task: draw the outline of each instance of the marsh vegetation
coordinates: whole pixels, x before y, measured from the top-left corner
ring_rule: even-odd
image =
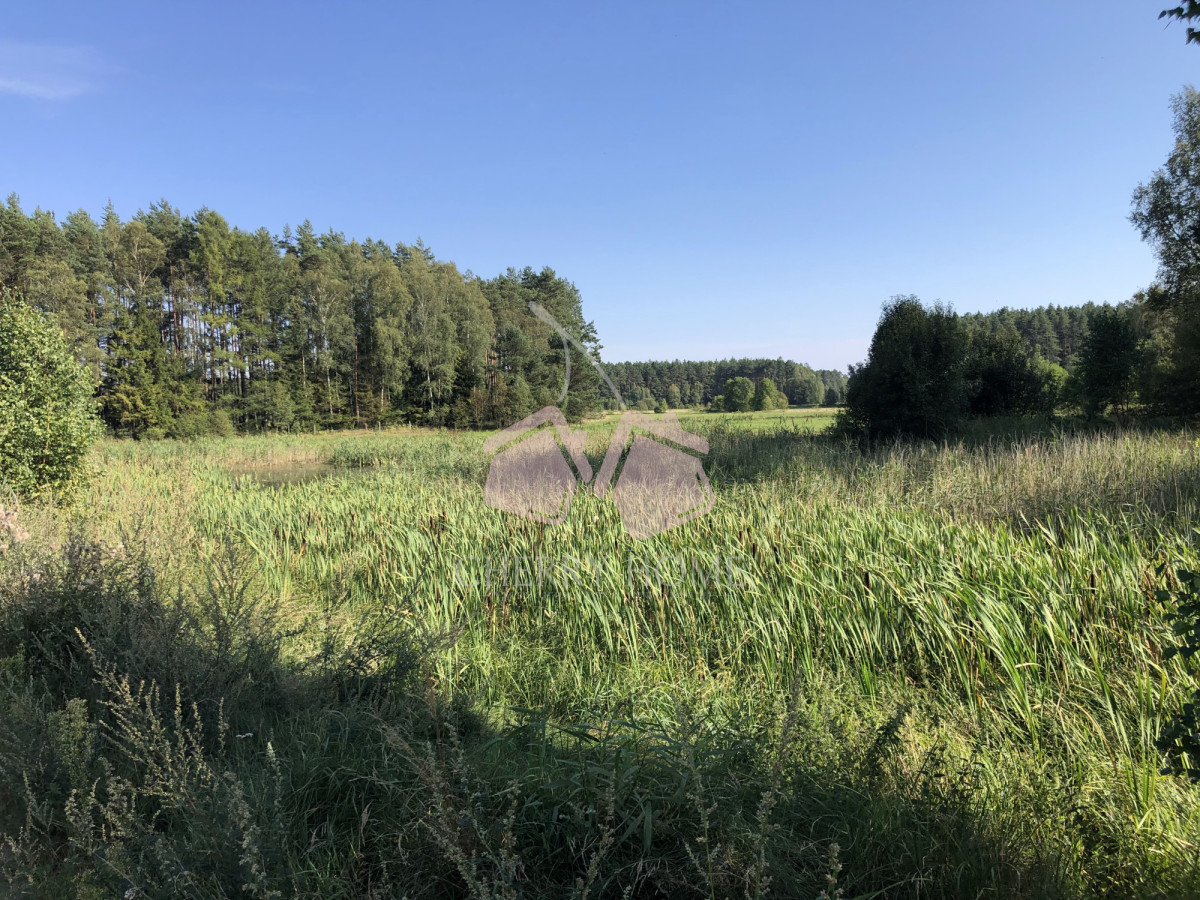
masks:
[[[1163,776],[1155,739],[1190,685],[1183,660],[1162,658],[1172,634],[1156,592],[1199,556],[1200,440],[1188,431],[1061,429],[863,448],[763,415],[694,417],[687,426],[706,435],[717,505],[709,515],[640,543],[625,535],[611,502],[577,494],[564,524],[550,528],[485,507],[483,433],[420,430],[99,445],[92,486],[72,508],[22,507],[28,537],[4,550],[0,630],[0,818],[8,883],[20,894],[106,896],[136,888],[142,896],[804,896],[1193,896],[1199,889],[1200,808],[1187,781]],[[591,424],[586,452],[598,464],[613,423]],[[294,482],[246,472],[323,472]]]

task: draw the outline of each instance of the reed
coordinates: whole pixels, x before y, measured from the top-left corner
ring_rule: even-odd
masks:
[[[968,888],[1032,896],[1138,892],[1184,896],[1196,887],[1200,820],[1194,790],[1158,774],[1159,717],[1177,708],[1192,682],[1183,662],[1161,658],[1171,632],[1155,595],[1178,565],[1197,567],[1200,502],[1200,439],[1190,432],[1060,430],[863,450],[795,423],[696,416],[686,424],[711,442],[706,466],[718,496],[709,515],[639,543],[625,534],[612,502],[579,493],[562,525],[547,527],[492,510],[483,503],[484,435],[420,430],[158,444],[105,443],[96,454],[97,480],[79,507],[40,527],[48,543],[74,525],[105,544],[138,540],[181,587],[231,544],[246,551],[255,580],[297,630],[284,656],[310,657],[322,627],[354,628],[384,611],[406,627],[457,636],[430,657],[428,678],[445,702],[465,702],[518,745],[532,721],[552,730],[530,744],[520,766],[482,750],[474,762],[489,780],[516,778],[521,786],[495,802],[463,799],[448,786],[435,759],[414,750],[419,780],[442,810],[431,834],[479,896],[488,859],[505,896],[520,881],[521,815],[512,810],[581,762],[565,748],[594,736],[611,775],[656,745],[688,787],[665,804],[673,816],[701,815],[704,844],[679,845],[672,866],[691,871],[710,894],[735,893],[729,873],[743,863],[758,885],[815,884],[831,870],[840,889],[924,896],[921,878],[903,868],[932,853],[941,860],[931,894],[948,897]],[[748,858],[721,857],[707,810],[739,765],[767,773],[754,758],[780,736],[802,768],[765,778],[771,797],[755,802],[785,824],[810,860],[791,869],[767,848],[772,831],[765,819],[749,830]],[[606,805],[593,810],[578,869],[589,893],[620,895],[621,871],[600,879],[601,859],[658,847],[650,796],[589,782]],[[879,822],[874,833],[852,817],[887,804],[937,824],[908,837]],[[738,762],[705,775],[695,756],[699,731],[705,721]],[[479,827],[487,815],[517,835],[486,848],[453,826],[454,815]],[[585,451],[598,468],[613,424],[591,424]],[[271,484],[270,471],[318,463],[319,478]],[[981,862],[1008,833],[1010,862],[987,870]],[[801,778],[831,778],[830,786],[800,785]]]

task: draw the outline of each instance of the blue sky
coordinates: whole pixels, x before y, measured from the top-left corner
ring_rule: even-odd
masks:
[[[1200,74],[1200,49],[1155,17],[1165,1],[960,3],[741,3],[104,4],[39,2],[6,9],[0,32],[0,191],[63,215],[82,206],[97,216],[110,197],[124,218],[162,197],[188,213],[206,204],[240,227],[272,229],[309,218],[318,229],[409,242],[420,236],[438,255],[486,277],[513,266],[550,266],[578,285],[611,359],[785,356],[836,368],[862,359],[882,303],[899,292],[952,302],[959,311],[1125,299],[1154,278],[1154,258],[1127,220],[1131,191],[1164,161],[1171,144],[1169,97]]]

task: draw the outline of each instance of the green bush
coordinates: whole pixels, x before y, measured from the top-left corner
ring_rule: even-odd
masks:
[[[846,392],[847,409],[839,416],[839,430],[857,437],[890,439],[899,436],[941,438],[962,420],[968,409],[969,393],[966,379],[967,339],[953,310],[939,303],[926,309],[916,296],[895,296],[884,309],[871,343],[867,362],[852,369]]]
[[[19,494],[28,498],[47,493],[60,493],[74,487],[83,476],[85,456],[102,430],[92,400],[92,387],[85,369],[71,356],[60,332],[36,311],[11,294],[0,294],[0,478]]]
[[[219,437],[232,437],[236,432],[229,414],[225,409],[212,409],[208,416],[208,426],[210,434]]]
[[[737,375],[726,382],[724,388],[724,406],[726,412],[745,412],[753,409],[754,403],[755,385],[750,379]]]
[[[763,377],[756,387],[752,402],[753,408],[759,411],[766,411],[787,408],[787,397],[780,392],[772,379],[768,377]]]

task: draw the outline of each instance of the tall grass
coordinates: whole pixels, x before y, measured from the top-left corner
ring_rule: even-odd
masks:
[[[338,884],[343,896],[571,894],[620,897],[621,891],[813,896],[823,887],[853,895],[1186,896],[1199,890],[1200,815],[1194,789],[1158,774],[1159,715],[1178,706],[1190,681],[1182,661],[1160,657],[1171,633],[1154,596],[1176,563],[1195,567],[1200,547],[1200,440],[1186,432],[1057,432],[861,450],[791,424],[743,426],[736,417],[694,417],[687,426],[708,436],[717,504],[709,515],[640,543],[628,537],[611,502],[577,494],[565,523],[551,528],[493,511],[482,502],[484,435],[424,431],[146,445],[104,444],[96,462],[103,476],[77,511],[39,524],[40,554],[82,540],[137,548],[157,574],[156,590],[192,590],[231,548],[272,612],[271,677],[289,718],[255,707],[258,724],[269,721],[282,787],[261,791],[286,838],[272,851],[276,890],[289,895]],[[344,685],[379,668],[361,647],[354,664],[329,648],[378,630],[381,615],[404,633],[453,635],[421,646],[420,678],[404,687],[421,716],[311,684],[318,660]],[[289,841],[302,844],[312,816],[324,817],[324,875],[299,877]],[[188,686],[177,665],[158,671],[159,689],[225,698],[246,716],[230,681]],[[432,882],[395,874],[418,863],[373,841],[447,861]],[[271,484],[270,471],[319,464],[321,478]],[[5,576],[27,584],[38,553],[4,559]],[[590,426],[586,450],[598,466],[613,424]],[[234,767],[248,780],[276,778],[262,756]],[[88,677],[94,694],[116,670],[105,660]],[[361,865],[375,882],[347,886],[344,867]],[[210,648],[219,631],[210,623],[192,639]],[[414,818],[406,826],[378,807],[386,802]],[[232,584],[186,602],[204,610],[203,596],[237,594]]]

